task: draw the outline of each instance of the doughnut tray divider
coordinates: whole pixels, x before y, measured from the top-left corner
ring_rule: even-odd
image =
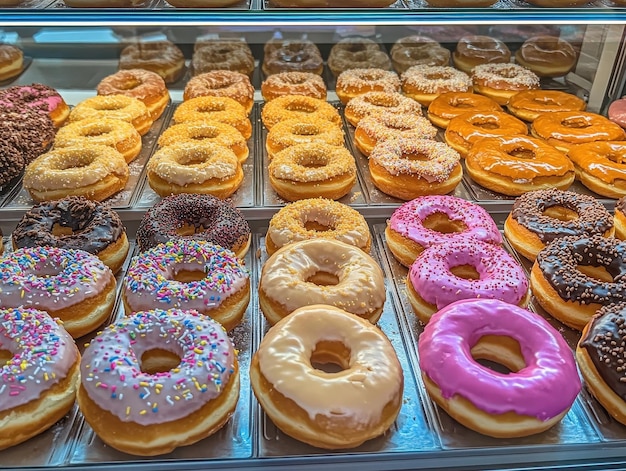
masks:
[[[254,183],[256,172],[256,148],[255,144],[257,133],[257,127],[254,125],[257,120],[257,111],[255,106],[249,116],[253,126],[252,136],[247,142],[249,153],[248,159],[242,164],[244,175],[244,179],[240,187],[229,199],[234,206],[241,208],[250,208],[256,205]],[[150,186],[147,181],[147,177],[144,165],[144,172],[143,172],[137,205],[136,206],[140,208],[150,208],[162,199]],[[176,108],[182,103],[177,101],[170,106],[171,110],[167,117],[167,120],[163,126],[161,132],[174,124],[172,118]],[[156,152],[158,136],[153,147],[153,152]]]
[[[387,297],[382,315],[378,325],[391,341],[396,352],[404,373],[404,388],[402,406],[398,417],[390,429],[382,436],[372,439],[353,449],[332,451],[314,447],[294,439],[280,431],[265,414],[255,400],[259,426],[258,441],[258,452],[260,457],[301,457],[314,455],[321,456],[331,454],[335,459],[338,455],[363,454],[380,454],[408,452],[427,452],[441,450],[440,445],[422,405],[414,372],[410,365],[408,350],[410,346],[406,344],[402,336],[398,318],[392,297],[390,292],[392,288],[389,278],[385,278]],[[261,269],[268,257],[265,247],[265,230],[254,235],[254,244],[257,261],[257,270],[256,278],[260,281]],[[258,306],[258,293],[255,312],[258,316],[255,323],[257,331],[256,336],[260,341],[270,327]],[[380,266],[381,261],[378,247],[372,244],[371,255]]]
[[[384,268],[394,287],[394,295],[400,307],[402,328],[411,345],[412,359],[420,387],[421,396],[444,450],[468,450],[473,449],[485,454],[518,453],[521,447],[531,452],[546,450],[560,450],[596,442],[600,440],[583,409],[579,396],[561,422],[545,432],[527,437],[512,439],[497,439],[482,435],[467,428],[457,422],[431,400],[426,392],[420,372],[417,345],[423,326],[414,314],[406,293],[405,281],[409,270],[400,264],[393,256],[386,245],[384,236],[385,224],[378,224],[373,227],[377,247],[383,254]],[[515,253],[505,240],[505,248],[516,257]],[[556,328],[564,334],[563,325]],[[550,323],[554,326],[554,320]]]
[[[253,335],[254,306],[256,305],[256,282],[253,258],[250,250],[244,260],[250,271],[251,300],[241,323],[228,334],[239,352],[240,388],[240,395],[234,414],[222,429],[211,436],[194,444],[178,448],[169,454],[159,455],[157,459],[161,461],[206,460],[213,459],[244,459],[253,457],[253,441],[254,419],[252,412],[252,397],[249,378],[249,366],[254,342]],[[155,457],[134,456],[118,451],[102,442],[80,414],[78,420],[82,423],[69,464],[74,465],[99,464],[107,463],[120,464],[132,462],[145,464],[154,463]],[[118,297],[118,319],[124,316],[121,288]],[[136,249],[133,258],[138,254]],[[127,265],[123,273],[129,269]]]

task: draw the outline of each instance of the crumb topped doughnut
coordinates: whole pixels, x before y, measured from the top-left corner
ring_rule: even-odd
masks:
[[[284,72],[271,75],[264,80],[261,85],[261,92],[265,101],[270,101],[281,96],[290,95],[301,95],[319,99],[326,100],[327,96],[327,88],[325,83],[321,76],[310,72],[304,72],[292,71],[290,72]]]
[[[239,370],[236,352],[232,343],[220,325],[208,317],[194,311],[174,310],[165,311],[159,310],[141,312],[121,319],[100,332],[84,351],[81,366],[81,381],[77,396],[79,407],[86,420],[102,440],[115,449],[136,455],[149,456],[167,453],[178,447],[194,443],[214,433],[224,425],[234,412],[239,396]]]
[[[475,92],[489,97],[501,105],[505,105],[514,94],[521,90],[536,89],[540,88],[540,84],[538,76],[531,71],[517,64],[501,63],[495,64],[481,64],[472,69],[471,75],[474,89]]]
[[[443,93],[450,92],[470,92],[472,89],[472,82],[469,76],[464,72],[457,70],[450,66],[436,66],[418,65],[410,68],[402,74],[401,78],[402,84],[402,92],[407,96],[417,101],[422,105],[427,107],[436,97]]]
[[[345,145],[344,134],[343,129],[338,126],[333,122],[313,116],[283,120],[277,123],[271,128],[266,137],[266,147],[268,159],[271,159],[279,152],[289,147],[301,144],[319,142],[334,146],[341,147]]]
[[[262,121],[265,127],[269,130],[277,123],[289,119],[312,117],[329,121],[339,126],[341,125],[341,118],[336,108],[326,101],[306,96],[290,95],[286,95],[277,98],[269,102],[264,105],[261,114]]]
[[[241,258],[247,253],[250,243],[251,237],[249,225],[242,213],[228,202],[210,195],[188,194],[180,194],[165,197],[146,212],[139,225],[136,237],[139,248],[143,251],[156,245],[172,239],[187,238],[206,240],[222,246],[231,250]]]
[[[341,73],[337,78],[335,87],[337,95],[341,102],[345,104],[354,97],[371,91],[390,92],[400,92],[401,85],[398,75],[394,72],[382,69],[370,68],[361,69],[359,68],[352,68]]]

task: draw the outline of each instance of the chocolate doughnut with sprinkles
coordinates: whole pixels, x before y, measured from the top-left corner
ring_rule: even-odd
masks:
[[[587,388],[609,413],[614,418],[626,426],[626,302],[602,307],[585,327],[576,349],[576,359]]]
[[[144,216],[138,227],[136,237],[140,250],[144,251],[160,243],[164,243],[171,239],[182,238],[188,238],[206,240],[222,246],[231,250],[239,257],[243,257],[249,248],[251,237],[249,225],[240,211],[228,202],[210,195],[188,194],[179,194],[166,197],[150,209]]]
[[[555,240],[539,253],[531,271],[530,281],[533,294],[541,306],[552,316],[574,329],[581,330],[600,308],[610,304],[626,301],[626,244],[614,238],[607,238],[597,235],[584,237],[562,237]]]
[[[22,108],[18,111],[13,111],[0,107],[0,121],[2,125],[0,128],[0,141],[8,141],[16,148],[23,158],[27,165],[48,149],[54,140],[55,134],[55,129],[51,120],[48,115],[26,107]]]
[[[622,240],[626,240],[626,196],[616,201],[614,209],[614,216],[613,220],[615,229],[615,237],[616,237]]]

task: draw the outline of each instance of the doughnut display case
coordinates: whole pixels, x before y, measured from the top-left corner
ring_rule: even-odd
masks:
[[[130,44],[167,40],[177,45],[186,58],[183,74],[167,85],[172,100],[142,139],[142,151],[129,165],[129,179],[124,189],[105,200],[123,219],[132,246],[118,275],[116,305],[105,326],[125,316],[122,295],[125,274],[139,250],[135,242],[137,227],[147,211],[162,199],[147,182],[146,165],[158,148],[157,140],[172,123],[174,114],[183,101],[183,90],[194,74],[192,59],[197,40],[223,38],[248,42],[256,65],[250,76],[255,92],[250,118],[253,133],[247,141],[249,156],[243,165],[244,181],[230,199],[252,226],[252,245],[245,258],[251,280],[251,299],[242,321],[229,335],[238,351],[241,391],[234,414],[223,428],[208,438],[164,455],[143,458],[119,452],[104,443],[86,422],[77,405],[55,426],[22,444],[0,451],[0,466],[6,469],[205,469],[354,469],[389,470],[412,469],[613,469],[626,467],[626,428],[611,417],[584,387],[563,419],[547,431],[524,438],[498,439],[483,436],[460,425],[429,398],[421,374],[417,344],[424,327],[413,313],[405,285],[408,269],[396,261],[385,240],[385,222],[403,201],[379,190],[370,176],[368,158],[355,145],[355,127],[349,123],[335,89],[336,79],[327,61],[333,45],[346,38],[366,37],[388,55],[398,39],[417,34],[431,37],[452,55],[461,37],[481,34],[505,42],[513,57],[529,37],[539,35],[557,36],[571,44],[576,54],[576,65],[565,75],[541,78],[541,89],[565,91],[584,100],[588,111],[607,116],[609,104],[623,95],[626,88],[624,37],[626,12],[618,2],[603,1],[557,8],[541,8],[520,0],[500,0],[488,8],[435,8],[423,0],[399,0],[387,7],[298,9],[279,7],[270,0],[244,0],[228,7],[205,9],[181,9],[162,0],[148,0],[121,8],[72,8],[60,0],[26,0],[18,5],[0,7],[0,30],[3,42],[17,45],[25,55],[20,74],[1,83],[2,87],[40,83],[55,88],[71,107],[92,96],[101,80],[117,71],[122,48]],[[309,40],[318,46],[324,61],[321,75],[328,88],[327,101],[339,112],[346,147],[356,162],[356,181],[339,201],[359,211],[368,221],[373,236],[371,255],[384,272],[386,299],[378,325],[392,343],[404,374],[404,390],[399,415],[388,432],[353,449],[330,451],[308,445],[285,435],[264,413],[252,391],[249,371],[253,356],[269,326],[260,309],[258,287],[262,268],[268,257],[264,242],[270,218],[287,203],[270,186],[266,142],[268,132],[261,120],[265,104],[262,97],[264,45],[275,39]],[[0,187],[0,223],[6,251],[12,251],[10,235],[23,214],[35,204],[20,175]],[[451,194],[483,206],[501,228],[516,198],[483,188],[466,173]],[[533,298],[528,308],[542,316],[560,332],[573,350],[581,334],[551,318]],[[569,190],[593,196],[612,212],[617,200],[597,195],[576,180]],[[531,266],[505,239],[504,246],[529,274]],[[81,352],[93,337],[92,333],[76,341]],[[445,140],[441,128],[435,139]]]

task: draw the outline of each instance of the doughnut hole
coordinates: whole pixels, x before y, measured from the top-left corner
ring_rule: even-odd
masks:
[[[423,221],[423,226],[431,230],[446,234],[447,233],[452,233],[467,231],[467,226],[462,220],[451,220],[446,213],[439,212],[434,212],[426,217]]]
[[[304,228],[308,231],[320,232],[324,232],[336,230],[336,227],[332,226],[328,226],[314,220],[308,221],[310,220],[308,220],[304,222]]]
[[[311,114],[316,112],[317,110],[315,107],[303,102],[295,101],[296,102],[289,103],[284,107],[287,111],[307,113]]]
[[[571,221],[579,218],[579,214],[575,211],[565,207],[559,205],[555,205],[547,208],[542,212],[542,215],[565,222]]]
[[[311,365],[314,369],[322,371],[326,373],[338,373],[348,369],[350,365],[351,351],[344,343],[337,341],[326,341],[324,340],[317,343],[311,355],[310,360]]]
[[[53,225],[53,226],[51,231],[53,236],[58,237],[70,236],[74,234],[74,232],[71,227],[62,225],[57,222]]]
[[[524,159],[532,160],[536,158],[536,154],[532,149],[519,147],[521,148],[515,148],[508,152],[508,154],[512,156],[517,158]]]
[[[473,122],[470,123],[475,127],[483,129],[490,130],[500,129],[500,126],[497,121],[490,119],[483,119],[485,120],[480,120]]]
[[[584,129],[592,126],[592,124],[588,118],[584,116],[575,116],[573,117],[567,118],[561,121],[560,123],[563,127],[575,129]]]
[[[121,90],[130,90],[134,89],[138,87],[142,84],[142,82],[136,79],[131,79],[124,81],[117,86]]]
[[[200,281],[206,277],[206,273],[201,270],[178,270],[172,273],[171,279],[182,283],[188,283],[196,281]]]
[[[178,353],[163,349],[155,348],[146,351],[141,355],[140,364],[140,368],[142,372],[149,374],[165,373],[179,366],[181,361],[181,357]]]
[[[321,132],[318,126],[308,123],[300,123],[293,127],[293,134],[300,136],[315,136],[320,134]]]
[[[482,365],[500,373],[518,372],[527,366],[521,350],[519,342],[511,337],[495,335],[482,335],[471,349],[471,354],[474,359]]]
[[[576,269],[585,275],[590,277],[601,282],[606,282],[611,283],[615,282],[614,278],[604,266],[595,266],[581,265],[577,265]]]
[[[304,280],[307,282],[312,283],[319,286],[335,286],[339,284],[339,278],[335,274],[327,272],[322,271],[318,271]]]
[[[0,364],[5,364],[12,359],[14,355],[11,351],[4,349],[0,349]]]
[[[203,113],[210,113],[215,112],[226,111],[226,107],[225,104],[221,103],[217,102],[219,103],[206,103],[198,107],[197,111]]]
[[[450,268],[450,272],[456,276],[463,279],[472,280],[477,280],[481,278],[475,267],[471,265],[467,264],[462,265],[458,265]]]

